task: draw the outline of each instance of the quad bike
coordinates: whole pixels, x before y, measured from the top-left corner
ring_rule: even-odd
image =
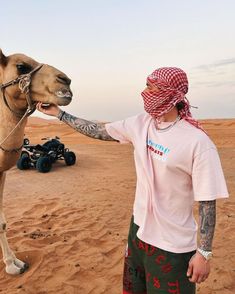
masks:
[[[74,165],[76,161],[76,157],[75,153],[71,151],[67,148],[65,148],[64,144],[60,142],[60,138],[56,136],[55,138],[41,138],[47,141],[43,144],[31,145],[28,138],[24,138],[23,147],[20,158],[17,162],[17,167],[21,170],[25,170],[34,167],[40,172],[45,173],[50,171],[52,167],[52,164],[59,160],[64,160],[67,166]]]

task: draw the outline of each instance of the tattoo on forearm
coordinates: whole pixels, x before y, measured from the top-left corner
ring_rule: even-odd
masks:
[[[199,215],[200,235],[200,248],[207,251],[211,251],[212,249],[212,244],[214,233],[216,221],[216,201],[214,200],[212,201],[200,201],[199,204]]]
[[[63,115],[62,120],[64,122],[82,134],[97,139],[108,141],[117,141],[111,137],[107,132],[103,123],[96,123],[79,118],[76,117],[65,112]]]

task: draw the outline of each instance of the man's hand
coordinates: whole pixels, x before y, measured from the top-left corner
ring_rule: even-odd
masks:
[[[187,272],[187,277],[189,277],[189,281],[191,282],[198,283],[204,282],[208,277],[210,272],[210,262],[205,259],[200,253],[196,252],[196,253],[191,259],[189,262],[189,266]]]
[[[58,116],[60,112],[60,108],[57,105],[51,104],[47,107],[43,107],[43,103],[39,102],[38,102],[36,106],[37,110],[47,115],[53,116],[57,117]]]

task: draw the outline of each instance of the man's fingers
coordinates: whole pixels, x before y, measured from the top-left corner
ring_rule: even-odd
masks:
[[[37,110],[39,110],[41,112],[46,113],[45,109],[42,107],[42,103],[40,102],[38,102],[36,106]]]
[[[204,277],[205,276],[199,275],[197,281],[195,282],[199,283],[203,282],[205,280]]]
[[[207,279],[209,275],[204,275],[201,280],[201,282],[203,282]]]
[[[195,274],[193,274],[192,278],[189,278],[189,281],[195,283],[199,283],[203,282],[207,279],[209,275]]]
[[[190,278],[189,279],[190,282],[196,283],[198,281],[199,275],[200,274],[193,273],[193,276]]]
[[[192,275],[192,273],[193,267],[191,263],[190,262],[188,268],[187,273],[187,277],[191,277]]]
[[[187,277],[188,277],[190,282],[195,283],[199,283],[203,282],[208,278],[210,271],[210,264],[205,262],[204,258],[202,256],[198,255],[194,255],[192,259],[190,260],[187,272]]]
[[[38,102],[36,106],[36,107],[40,112],[41,110],[41,104],[43,103],[39,102]]]

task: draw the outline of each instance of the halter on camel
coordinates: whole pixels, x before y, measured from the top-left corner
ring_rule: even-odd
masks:
[[[31,71],[29,73],[20,75],[19,77],[4,84],[1,84],[0,87],[1,90],[3,95],[3,99],[5,103],[5,104],[10,111],[18,117],[20,117],[20,121],[18,122],[14,128],[8,135],[0,144],[0,149],[6,152],[15,152],[19,153],[23,146],[23,145],[18,148],[8,150],[2,147],[2,144],[8,139],[23,120],[23,119],[31,114],[35,111],[35,105],[32,100],[29,92],[30,92],[31,79],[33,74],[42,68],[43,64],[39,64],[38,66]],[[25,111],[20,113],[20,112],[15,111],[10,107],[6,98],[4,90],[8,87],[15,84],[19,84],[19,88],[21,91],[21,93],[25,93],[26,95],[26,100],[28,105],[26,110]]]

